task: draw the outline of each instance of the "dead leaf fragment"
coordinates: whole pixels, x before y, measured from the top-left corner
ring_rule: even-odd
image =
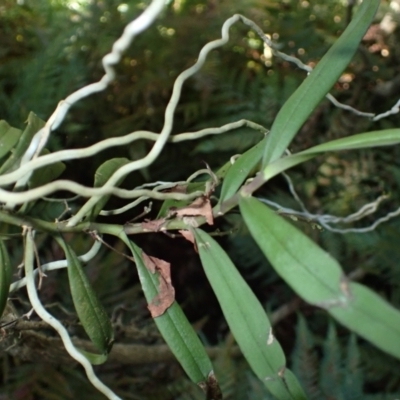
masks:
[[[206,399],[209,400],[222,400],[222,393],[215,375],[213,371],[211,371],[208,376],[206,387],[207,387],[206,392]]]
[[[194,245],[194,250],[198,253],[197,243],[196,243],[193,232],[189,230],[179,230],[179,232],[183,237]]]
[[[182,185],[178,184],[170,188],[166,189],[161,192],[165,193],[187,193],[187,185]]]
[[[340,279],[340,288],[342,293],[343,293],[347,300],[352,300],[353,298],[353,297],[350,286],[350,282],[348,278],[344,275],[342,275]]]
[[[159,276],[159,280],[158,295],[152,299],[148,306],[148,308],[153,318],[160,316],[172,305],[175,299],[175,290],[172,285],[171,276],[170,263],[155,257],[149,256],[142,251],[142,258],[147,269],[153,274],[158,272]]]
[[[141,225],[143,229],[148,231],[159,232],[165,222],[165,218],[160,218],[162,219],[154,220],[147,220],[141,223]]]
[[[179,232],[185,239],[194,244],[195,242],[194,236],[192,232],[188,230],[179,230]]]
[[[267,344],[267,345],[271,345],[274,341],[274,337],[272,332],[272,328],[270,327],[268,335]]]
[[[205,216],[206,221],[209,225],[213,225],[213,219],[212,208],[211,203],[209,198],[205,196],[202,196],[197,198],[189,205],[185,207],[179,208],[174,210],[174,214],[179,217],[196,216]]]

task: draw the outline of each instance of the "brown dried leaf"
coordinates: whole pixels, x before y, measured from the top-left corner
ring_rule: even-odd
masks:
[[[165,218],[160,218],[162,219],[154,220],[147,220],[141,223],[142,228],[145,230],[156,232],[160,231],[160,230],[165,222]]]
[[[148,306],[148,308],[153,318],[160,316],[172,305],[175,299],[175,290],[172,285],[171,278],[170,263],[155,257],[149,256],[142,251],[142,258],[147,269],[153,274],[159,272],[159,282],[158,295],[154,298]]]
[[[166,189],[161,192],[165,193],[187,193],[187,185],[176,185],[176,186]]]
[[[206,221],[209,225],[213,225],[213,219],[212,208],[211,203],[209,198],[205,196],[196,198],[190,205],[180,208],[174,210],[174,214],[179,217],[192,216],[205,216]]]
[[[199,382],[198,385],[206,394],[206,400],[222,400],[223,396],[217,380],[215,376],[213,371],[211,371],[208,377],[207,382]]]
[[[222,400],[223,396],[217,380],[215,375],[213,371],[211,371],[208,377],[207,388],[207,399],[214,400]]]
[[[193,234],[192,231],[188,230],[179,230],[179,232],[183,237],[194,245],[194,250],[198,253],[197,243],[196,242]]]
[[[179,233],[187,240],[192,243],[196,243],[195,242],[194,236],[192,232],[188,230],[179,230]]]

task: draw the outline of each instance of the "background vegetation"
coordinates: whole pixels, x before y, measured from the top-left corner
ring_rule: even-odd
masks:
[[[75,105],[48,145],[51,150],[83,147],[108,137],[116,137],[140,129],[158,131],[162,127],[164,111],[176,76],[195,61],[202,45],[219,36],[222,22],[234,13],[241,13],[257,22],[281,47],[281,51],[298,57],[306,64],[314,65],[345,28],[352,13],[351,1],[259,1],[175,0],[170,2],[162,17],[134,42],[118,67],[118,77],[107,90]],[[148,2],[104,0],[75,3],[60,0],[45,2],[4,0],[0,6],[0,118],[21,129],[30,110],[46,121],[59,101],[78,88],[98,80],[102,75],[101,59],[121,34],[126,24],[141,12]],[[218,239],[276,322],[275,332],[289,359],[290,368],[301,380],[311,399],[393,399],[400,395],[399,363],[328,319],[326,314],[300,301],[268,264],[235,212],[217,224],[220,231],[230,233]],[[262,42],[244,26],[235,26],[229,44],[213,52],[203,69],[186,83],[175,120],[174,132],[192,131],[245,118],[269,127],[281,106],[305,77],[305,72],[265,53]],[[112,252],[104,250],[87,268],[88,274],[102,302],[113,319],[117,343],[137,344],[145,355],[138,364],[117,357],[97,370],[102,379],[129,399],[202,399],[201,391],[189,384],[181,370],[168,355],[152,359],[152,348],[161,355],[163,342],[148,313],[135,270],[129,261]],[[400,151],[397,147],[335,154],[312,161],[289,171],[296,189],[308,208],[315,213],[350,214],[382,194],[390,195],[378,212],[356,226],[365,226],[400,205]],[[171,261],[177,299],[209,348],[216,351],[216,372],[226,399],[269,399],[268,395],[240,357],[234,357],[235,347],[216,300],[191,246],[183,240],[157,234],[146,234],[134,239],[147,253]],[[379,23],[390,10],[388,2],[383,1],[375,24],[370,30],[353,61],[332,92],[341,101],[363,111],[378,113],[391,109],[399,94],[399,30],[388,33],[379,29]],[[344,268],[400,308],[399,237],[400,223],[398,218],[381,225],[371,233],[341,235],[319,230],[300,220],[297,225],[332,254]],[[1,355],[2,362],[0,395],[5,399],[45,399],[104,398],[87,383],[83,373],[67,362],[61,363],[62,352],[52,355],[8,350]],[[231,154],[241,153],[261,139],[253,132],[245,128],[227,134],[206,138],[192,145],[168,145],[155,164],[129,177],[123,184],[131,188],[149,181],[185,179],[205,162],[218,169]],[[304,126],[290,149],[295,152],[326,141],[371,129],[371,121],[338,109],[324,100]],[[71,311],[73,307],[66,281],[61,278],[66,271],[48,274],[41,291],[41,299],[77,336],[84,337]],[[149,149],[150,144],[144,141],[102,153],[87,160],[77,160],[61,176],[91,186],[97,166],[111,157],[141,158]],[[284,206],[297,207],[283,178],[276,178],[258,193]],[[44,236],[38,247],[43,261],[61,258],[58,250]],[[18,315],[28,311],[27,296],[20,292],[11,299]],[[374,123],[374,130],[399,127],[400,117],[395,115]],[[74,248],[84,253],[89,248],[89,238],[78,234],[72,238]],[[116,223],[124,223],[140,214],[143,206],[115,218]],[[22,259],[22,247],[11,248],[14,266]],[[51,344],[52,333],[38,324],[34,334],[44,335]],[[119,207],[119,199],[112,199],[106,208]],[[29,334],[30,348],[41,341]],[[37,209],[31,215],[43,215],[47,210]],[[149,216],[155,217],[158,211],[156,205]],[[394,23],[400,17],[393,13]]]

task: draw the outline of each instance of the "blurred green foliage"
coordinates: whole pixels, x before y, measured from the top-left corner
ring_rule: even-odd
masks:
[[[234,13],[241,13],[257,22],[280,47],[280,51],[300,58],[304,63],[314,65],[348,24],[351,8],[345,1],[251,0],[171,0],[159,20],[135,40],[117,67],[118,76],[107,90],[74,105],[63,124],[52,137],[48,147],[53,150],[86,146],[107,137],[121,136],[138,129],[160,131],[165,110],[176,76],[195,61],[202,45],[219,37],[222,22]],[[127,22],[138,16],[149,1],[122,1],[111,0],[67,1],[3,0],[0,5],[0,118],[21,129],[30,110],[46,121],[59,101],[78,88],[100,79],[103,74],[101,60],[121,34]],[[213,52],[201,71],[185,84],[174,125],[174,133],[196,130],[245,118],[269,128],[281,106],[305,77],[305,73],[286,62],[268,55],[256,35],[240,24],[232,28],[230,44]],[[357,343],[347,330],[330,326],[328,335],[324,330],[327,316],[302,303],[300,309],[307,316],[308,328],[300,317],[296,330],[294,317],[289,317],[276,326],[276,335],[293,355],[289,364],[295,372],[304,372],[303,383],[313,399],[392,399],[400,390],[399,363],[362,342]],[[383,193],[392,195],[379,212],[358,225],[364,226],[400,205],[400,148],[335,154],[308,163],[289,172],[296,188],[310,211],[347,215]],[[400,307],[399,245],[400,220],[394,219],[370,233],[341,235],[316,230],[304,223],[296,223],[333,255],[348,272],[361,269],[361,279],[396,306]],[[332,91],[337,99],[360,110],[378,113],[391,109],[399,94],[400,33],[397,29],[387,35],[378,31],[366,38],[355,58]],[[226,327],[194,254],[181,241],[150,235],[137,239],[146,252],[172,260],[174,282],[183,307],[192,320],[209,320],[202,325],[205,340],[213,343],[224,342]],[[192,144],[168,145],[155,164],[128,179],[129,188],[147,181],[185,179],[205,161],[214,168],[220,167],[231,155],[242,152],[261,139],[254,132],[244,128],[225,135],[210,137]],[[99,398],[78,370],[67,367],[31,366],[3,354],[0,395],[7,399],[39,399]],[[220,240],[269,311],[293,299],[293,294],[269,267],[236,214],[231,214],[218,227],[223,230],[235,229],[234,233]],[[121,307],[126,309],[121,322],[152,330],[152,326],[138,291],[137,278],[126,260],[113,253],[104,252],[94,267],[88,268],[90,278],[110,313]],[[200,399],[190,393],[180,371],[163,364],[155,367],[102,367],[98,374],[133,399]],[[291,150],[295,152],[328,140],[367,130],[373,126],[374,130],[399,126],[400,116],[395,115],[375,123],[338,109],[324,100],[292,143]],[[226,359],[217,360],[217,372],[227,399],[269,399],[242,361]],[[104,152],[87,161],[83,160],[68,166],[63,176],[84,183],[93,182],[94,170],[111,155]],[[64,281],[50,277],[42,292],[44,302],[58,302],[68,309],[73,307]],[[259,193],[285,206],[294,205],[283,180],[277,178]],[[111,151],[113,157],[141,158],[150,148],[152,143],[137,142]],[[57,250],[48,246],[47,238],[43,237],[39,249],[45,260],[57,259]],[[389,10],[388,1],[382,1],[376,24]],[[84,236],[74,239],[84,252],[88,243]],[[21,249],[12,252],[16,265]],[[150,342],[159,343],[160,339],[155,332]],[[296,336],[296,347],[291,349],[291,337]],[[332,396],[332,384],[340,394]],[[60,310],[59,318],[68,318]]]

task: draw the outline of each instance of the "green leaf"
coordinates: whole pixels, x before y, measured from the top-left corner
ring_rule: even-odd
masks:
[[[96,170],[94,182],[94,187],[99,187],[103,186],[114,173],[121,167],[129,163],[129,159],[125,158],[113,158],[105,162]],[[100,213],[111,196],[112,195],[105,195],[100,199],[92,210],[90,214],[90,219],[93,219]],[[116,183],[116,187],[123,182],[124,177]]]
[[[30,189],[38,187],[50,182],[54,180],[61,175],[65,168],[65,164],[61,162],[57,162],[55,163],[38,169],[34,171],[28,182],[28,185]],[[36,204],[42,201],[35,201],[27,202],[23,204],[19,210],[19,213],[24,214],[28,214]],[[49,154],[49,150],[44,148],[40,155]],[[56,216],[56,218],[62,213],[63,209]],[[54,204],[54,210],[56,207]]]
[[[60,237],[57,240],[65,252],[68,263],[68,275],[72,299],[79,319],[90,339],[103,355],[109,353],[114,341],[113,329],[109,318],[105,310],[101,304],[84,271],[80,261],[70,246]]]
[[[325,309],[340,322],[381,349],[400,359],[400,312],[393,307],[369,289],[359,284],[348,282],[338,262],[300,231],[255,198],[247,197],[242,197],[239,204],[242,215],[253,237],[276,271],[298,295],[308,302]]]
[[[230,329],[250,366],[258,377],[272,394],[281,400],[288,399],[307,399],[295,376],[286,368],[286,361],[281,346],[273,335],[271,325],[262,306],[250,288],[241,276],[225,252],[213,238],[205,232],[195,228],[194,233],[202,264],[208,279],[216,295]]]
[[[60,176],[65,169],[65,164],[59,161],[53,164],[38,169],[34,171],[28,182],[28,185],[30,189],[41,186],[47,183],[51,182]],[[48,149],[43,149],[40,155],[45,155],[50,153]]]
[[[318,153],[330,151],[337,151],[358,149],[394,145],[400,143],[400,129],[386,129],[388,130],[383,130],[361,133],[324,143],[304,151],[304,153],[311,153],[318,152]]]
[[[360,6],[355,16],[351,22],[340,37],[319,62],[315,68],[283,106],[279,112],[272,126],[265,149],[263,160],[263,167],[281,157],[283,153],[295,135],[312,112],[332,87],[351,60],[375,14],[380,2],[376,0],[364,0]]]
[[[277,160],[266,166],[263,172],[264,179],[268,180],[282,172],[290,168],[326,152],[360,149],[365,148],[370,148],[400,144],[400,129],[389,129],[387,130],[375,131],[357,134],[352,136],[339,139],[315,146],[299,153],[288,156]]]
[[[9,292],[10,285],[12,280],[12,268],[9,256],[4,242],[0,239],[0,318],[3,313],[6,306]]]
[[[392,306],[378,295],[368,288],[360,284],[352,282],[348,284],[348,290],[351,297],[351,301],[347,306],[341,307],[331,307],[327,311],[342,324],[377,346],[380,349],[400,359],[400,311]]]
[[[6,155],[17,143],[22,133],[22,131],[16,128],[11,127],[6,121],[0,119],[0,159]]]
[[[322,303],[335,299],[346,299],[340,288],[342,273],[339,263],[316,245],[307,237],[257,199],[250,197],[242,197],[239,204],[242,215],[253,237],[278,273],[303,299],[312,304]]]
[[[212,370],[212,364],[200,340],[190,324],[182,310],[175,300],[172,305],[161,315],[153,319],[163,337],[173,353],[191,380],[197,384],[206,383]],[[143,251],[138,247],[124,234],[120,234],[120,237],[130,249],[134,258],[143,290],[148,303],[150,304],[159,293],[159,273],[151,273],[146,266],[143,257]]]
[[[233,196],[251,172],[261,160],[264,148],[267,142],[267,136],[263,140],[240,156],[229,169],[223,182],[219,203],[217,207],[226,200]]]
[[[18,142],[16,146],[12,151],[12,153],[8,159],[4,163],[0,168],[0,174],[2,174],[10,169],[19,162],[22,157],[29,146],[33,137],[40,129],[44,127],[45,123],[32,112],[30,112],[28,118],[26,127],[24,131],[20,137]]]
[[[108,353],[101,354],[97,354],[93,353],[80,349],[78,349],[80,353],[82,353],[89,361],[92,365],[100,365],[106,362],[108,357]]]
[[[39,219],[43,221],[53,222],[59,218],[63,214],[66,209],[66,205],[60,201],[52,201],[41,200],[37,201],[33,201],[29,203],[25,203],[21,208],[19,212],[30,217]]]

